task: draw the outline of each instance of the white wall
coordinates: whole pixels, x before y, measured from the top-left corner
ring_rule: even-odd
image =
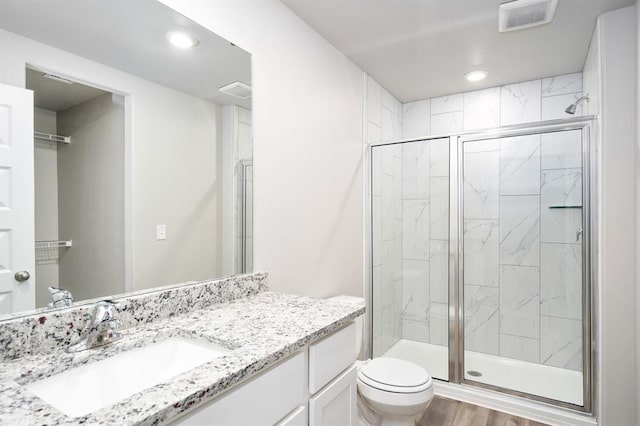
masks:
[[[58,199],[57,158],[57,143],[38,139],[34,139],[35,144],[34,151],[34,184],[35,220],[35,240],[58,240]],[[50,300],[48,286],[58,287],[59,283],[58,257],[59,253],[58,249],[36,250],[36,265],[35,269],[36,287],[36,307],[45,307]],[[56,134],[56,112],[40,108],[34,108],[34,131],[52,134]]]
[[[125,196],[133,201],[127,208],[125,225],[131,236],[126,243],[125,258],[132,261],[127,270],[127,280],[132,284],[130,290],[143,289],[160,285],[219,276],[216,263],[220,223],[217,216],[221,193],[216,146],[219,107],[211,103],[32,40],[0,29],[0,82],[25,88],[25,65],[29,64],[66,76],[74,80],[125,96],[125,131],[127,139],[125,166],[134,171],[124,179],[130,183]],[[167,224],[167,241],[156,241],[156,224]]]
[[[640,163],[640,4],[636,1],[635,7],[636,11],[636,72],[636,115],[635,120],[637,135],[635,154],[636,154],[636,161]],[[636,315],[636,396],[640,398],[640,339],[637,335],[640,331],[640,262],[636,262],[635,280],[636,298],[636,307],[635,311]],[[636,187],[636,212],[640,212],[640,167],[636,167],[636,177],[635,181]],[[640,254],[640,221],[636,220],[636,244],[635,249],[636,259]],[[636,404],[636,423],[640,423],[640,404]]]
[[[596,101],[589,105],[589,113],[600,113],[600,182],[600,205],[599,302],[598,415],[599,425],[624,425],[639,424],[638,411],[637,365],[638,330],[635,322],[637,282],[635,275],[638,261],[636,248],[637,210],[636,190],[633,177],[637,177],[638,161],[636,147],[636,96],[637,88],[636,63],[636,12],[633,6],[600,15],[585,68],[585,86]]]
[[[60,134],[71,137],[72,144],[60,144],[58,151],[58,205],[63,208],[59,218],[59,233],[60,239],[73,241],[73,246],[67,250],[61,250],[59,262],[59,280],[64,289],[71,291],[77,301],[121,293],[125,291],[124,268],[124,101],[122,96],[107,93],[57,113],[57,129]]]
[[[270,287],[275,290],[320,297],[340,294],[363,295],[363,254],[362,101],[362,72],[317,33],[277,0],[221,0],[213,2],[174,0],[161,0],[166,4],[253,54],[252,61],[255,199],[254,224],[254,264],[256,269],[270,271]]]

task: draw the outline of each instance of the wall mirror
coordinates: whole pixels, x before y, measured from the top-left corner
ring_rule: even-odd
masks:
[[[68,303],[67,294],[54,289],[71,291],[74,306],[86,300],[252,271],[252,208],[251,54],[154,0],[120,0],[98,1],[76,0],[0,0],[0,215],[0,319],[38,309],[59,308]]]

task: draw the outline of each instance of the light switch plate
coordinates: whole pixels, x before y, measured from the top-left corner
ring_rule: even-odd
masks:
[[[164,224],[159,224],[157,225],[156,234],[156,239],[159,240],[166,240],[167,238],[166,229],[166,225]]]

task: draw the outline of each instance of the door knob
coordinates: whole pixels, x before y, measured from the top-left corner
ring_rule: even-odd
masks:
[[[27,271],[17,271],[14,276],[17,281],[22,282],[27,281],[30,277],[30,273]]]

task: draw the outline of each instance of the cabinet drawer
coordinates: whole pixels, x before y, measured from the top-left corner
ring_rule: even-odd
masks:
[[[309,390],[311,394],[315,393],[328,383],[340,373],[354,363],[356,358],[355,349],[356,329],[355,322],[351,324],[318,342],[309,346]]]
[[[300,406],[286,417],[286,418],[281,420],[276,426],[308,426],[308,419],[307,408],[304,406]]]
[[[356,365],[352,367],[339,376],[336,380],[332,382],[309,400],[309,426],[333,426],[337,425],[346,426],[354,426],[358,424],[357,403],[357,370]]]
[[[273,425],[282,419],[303,403],[305,399],[305,360],[304,353],[299,353],[273,367],[222,395],[203,407],[176,420],[173,424],[180,425],[244,425]]]

